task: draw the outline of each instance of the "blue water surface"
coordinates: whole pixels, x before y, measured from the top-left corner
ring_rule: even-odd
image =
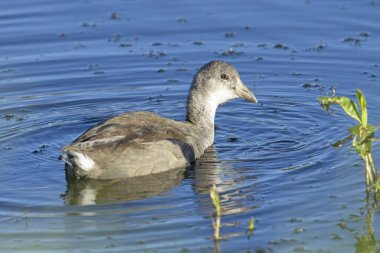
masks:
[[[379,104],[380,46],[380,1],[333,1],[293,0],[217,1],[87,0],[79,1],[20,0],[0,1],[0,252],[216,252],[353,252],[376,252],[380,250],[379,215],[376,200],[365,192],[364,163],[348,143],[336,149],[331,144],[349,135],[347,130],[356,123],[339,109],[328,113],[322,110],[316,98],[327,94],[333,86],[338,94],[354,98],[356,88],[360,88],[367,97],[369,121],[374,124],[380,124]],[[244,82],[254,91],[260,103],[255,105],[237,99],[218,108],[215,143],[195,166],[144,177],[102,182],[97,181],[77,182],[66,181],[63,161],[59,160],[60,147],[67,145],[88,128],[101,121],[124,112],[146,110],[179,120],[184,120],[187,91],[196,70],[209,61],[215,59],[227,61],[238,69]],[[212,238],[213,230],[210,215],[213,209],[208,192],[213,183],[219,188],[222,204],[222,240],[217,248]],[[380,165],[380,145],[374,144],[373,152],[375,164]],[[248,223],[252,216],[256,219],[254,235],[248,236]]]

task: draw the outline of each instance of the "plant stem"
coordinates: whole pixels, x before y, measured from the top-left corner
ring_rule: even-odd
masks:
[[[215,240],[219,240],[220,238],[220,213],[217,212],[216,215],[214,223],[213,221],[214,229],[214,238]]]
[[[212,215],[212,220],[214,231],[214,240],[216,241],[220,239],[220,233],[221,215],[221,211],[220,200],[219,195],[217,189],[215,185],[213,185],[213,186],[210,190],[210,195],[212,202],[213,205],[215,209],[215,213],[213,214]]]
[[[378,177],[377,172],[375,168],[371,153],[367,155],[369,156],[368,157],[369,161],[372,171],[375,183],[376,182],[378,181]]]
[[[370,190],[370,186],[371,178],[370,180],[371,170],[369,164],[368,158],[366,154],[364,157],[363,155],[363,158],[365,162],[365,172],[366,184],[366,188],[368,192]]]

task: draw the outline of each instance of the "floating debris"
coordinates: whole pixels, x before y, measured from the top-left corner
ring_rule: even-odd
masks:
[[[325,49],[327,46],[326,44],[320,43],[322,44],[318,44],[311,47],[305,50],[308,51],[315,51],[319,52]]]
[[[376,79],[377,77],[377,75],[373,73],[371,73],[367,71],[363,71],[363,72],[360,73],[364,75],[368,75],[368,77],[372,80]]]
[[[359,36],[365,37],[369,37],[370,35],[370,33],[368,32],[363,32],[359,33]]]
[[[33,154],[43,154],[43,152],[50,146],[47,144],[44,144],[40,145],[38,149],[36,149],[31,152]]]
[[[288,222],[293,223],[303,222],[303,220],[299,218],[291,218],[287,220]]]
[[[299,76],[303,74],[299,72],[292,72],[292,74],[290,75],[295,76]]]
[[[298,227],[294,229],[294,233],[301,233],[305,231],[305,229],[301,227]]]
[[[15,119],[15,115],[13,114],[5,114],[4,117],[7,121],[9,121],[13,119],[14,117]]]
[[[334,233],[334,234],[331,235],[331,239],[334,240],[342,240],[343,238],[339,235]]]
[[[84,27],[89,27],[93,28],[97,27],[97,24],[93,23],[84,22],[84,24],[83,22],[81,26]]]
[[[24,116],[23,115],[19,115],[17,116],[16,117],[16,121],[23,121],[24,120]]]
[[[113,20],[117,20],[120,19],[120,14],[116,12],[113,12],[111,15],[111,19]]]
[[[92,74],[98,75],[103,74],[105,74],[105,70],[104,72],[98,64],[91,64],[83,71],[92,71]]]
[[[110,42],[116,42],[120,41],[120,40],[122,37],[122,35],[118,33],[114,34],[113,36],[107,40]]]
[[[293,243],[297,241],[293,238],[287,238],[283,237],[278,240],[273,240],[269,241],[269,244],[276,245],[287,243]]]
[[[1,72],[4,73],[8,73],[13,71],[13,69],[11,68],[4,68],[6,69],[2,69]]]
[[[246,45],[243,43],[236,43],[232,45],[230,46],[235,48],[238,47],[243,47]]]
[[[43,150],[44,150],[50,146],[47,144],[43,144],[38,147]]]
[[[321,88],[321,84],[311,83],[305,83],[301,86],[306,89],[317,88]]]
[[[23,121],[24,119],[24,115],[17,115],[9,113],[7,114],[6,115],[5,113],[4,118],[8,121],[15,119],[17,121]]]
[[[74,47],[77,49],[84,48],[87,46],[85,44],[81,43],[77,43],[78,44]]]
[[[341,222],[337,224],[341,229],[348,229],[348,227],[346,223],[345,222]]]
[[[268,47],[268,45],[264,43],[260,43],[262,44],[258,44],[257,47],[266,48]]]
[[[158,73],[164,73],[165,71],[166,70],[161,68],[155,71]]]
[[[134,45],[127,43],[122,43],[118,45],[120,46],[118,47],[123,47],[123,48],[127,47],[131,47]]]
[[[154,58],[159,58],[164,56],[167,54],[163,51],[158,51],[150,50],[149,55],[149,57]]]
[[[177,19],[177,22],[180,23],[188,23],[188,19],[185,17],[181,17]]]
[[[308,89],[312,88],[319,87],[318,85],[309,83],[304,83],[302,86],[302,88]]]
[[[281,49],[285,49],[286,50],[290,48],[288,46],[284,44],[279,43],[275,45],[274,44],[274,48]]]
[[[193,45],[199,45],[197,46],[203,45],[203,42],[201,41],[193,41]]]
[[[227,142],[239,142],[239,138],[235,137],[228,137],[227,140]]]
[[[233,48],[229,48],[229,49],[219,54],[222,56],[238,56],[242,54],[242,52],[239,52],[237,51]]]
[[[235,33],[233,32],[225,32],[224,35],[226,38],[231,38],[235,36]]]
[[[162,101],[161,98],[165,97],[162,95],[160,95],[156,97],[155,97],[150,96],[146,99],[153,102],[161,102]]]
[[[364,40],[358,38],[352,37],[348,37],[344,39],[343,42],[352,44],[356,46],[361,46],[361,42]]]

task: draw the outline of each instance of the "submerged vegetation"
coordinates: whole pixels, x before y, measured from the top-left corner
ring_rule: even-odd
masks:
[[[255,220],[252,216],[248,224],[248,233],[249,237],[253,235],[255,227]]]
[[[215,185],[213,185],[213,186],[210,190],[210,195],[215,211],[215,213],[211,216],[213,217],[212,219],[214,231],[214,240],[216,240],[216,241],[220,239],[220,234],[221,216],[221,208],[219,195],[217,189]]]
[[[214,208],[214,212],[211,213],[213,227],[214,229],[214,235],[213,237],[216,244],[216,248],[218,249],[219,248],[218,241],[222,239],[227,239],[229,236],[220,237],[221,220],[222,212],[219,194],[215,184],[210,188],[210,197]],[[254,232],[255,228],[255,220],[252,216],[250,220],[248,223],[248,237],[252,236]],[[233,235],[240,235],[240,233],[237,233]]]
[[[377,193],[380,189],[379,182],[379,178],[372,158],[371,149],[374,141],[376,141],[375,137],[375,132],[379,127],[368,124],[368,118],[366,98],[358,88],[356,92],[358,104],[349,98],[342,96],[335,96],[335,90],[333,90],[332,96],[326,96],[317,98],[322,102],[323,109],[328,110],[330,105],[337,104],[346,112],[346,114],[360,123],[350,128],[351,135],[345,138],[344,141],[339,141],[339,145],[349,139],[353,138],[352,145],[365,162],[365,174],[367,190],[368,192],[372,188]]]

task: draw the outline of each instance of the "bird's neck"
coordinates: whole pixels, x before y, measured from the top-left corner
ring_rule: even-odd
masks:
[[[205,90],[194,87],[192,87],[189,92],[187,103],[187,120],[197,126],[205,129],[206,130],[210,129],[214,130],[214,123],[216,111],[219,104],[215,97]]]
[[[187,103],[187,121],[191,123],[201,139],[202,147],[201,146],[202,152],[208,147],[214,143],[214,134],[215,136],[214,127],[214,122],[217,106],[218,105],[213,104],[211,100],[207,97],[201,96],[205,94],[197,94],[197,92],[191,92],[190,90],[189,97]]]

